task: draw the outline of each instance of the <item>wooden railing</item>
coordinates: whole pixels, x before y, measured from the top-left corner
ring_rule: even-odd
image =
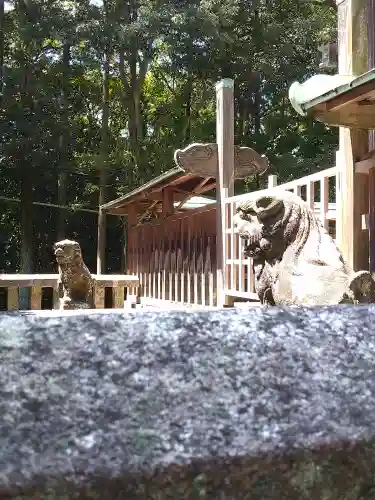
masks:
[[[0,288],[7,290],[6,305],[7,310],[20,310],[19,289],[30,288],[29,310],[38,310],[42,309],[42,299],[43,289],[48,288],[53,290],[53,297],[51,304],[53,309],[59,309],[58,284],[58,274],[37,274],[33,275],[17,274],[2,274],[0,277]],[[139,279],[135,276],[115,275],[93,275],[96,284],[94,290],[94,300],[95,308],[100,309],[105,308],[105,288],[112,288],[111,300],[111,307],[116,308],[124,308],[125,288],[134,294],[133,289],[138,287],[139,283]]]
[[[140,278],[140,298],[152,301],[164,300],[176,303],[200,306],[216,306],[216,204],[211,204],[200,208],[130,228],[128,235],[128,259],[127,272]]]
[[[235,232],[232,221],[238,205],[244,200],[257,197],[262,194],[268,194],[277,188],[292,191],[303,198],[316,213],[323,225],[335,239],[336,233],[336,222],[339,211],[340,196],[337,179],[339,172],[336,166],[329,169],[277,186],[275,176],[270,176],[268,189],[263,190],[238,196],[230,197],[224,200],[225,210],[225,259],[224,288],[224,294],[228,296],[255,300],[259,300],[254,287],[254,278],[251,259],[244,257],[243,252],[244,243]]]

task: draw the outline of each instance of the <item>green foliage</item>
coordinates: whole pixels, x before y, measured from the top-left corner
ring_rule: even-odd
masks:
[[[337,132],[319,123],[305,120],[295,114],[287,99],[288,86],[296,79],[303,80],[318,70],[318,45],[335,37],[336,11],[323,3],[298,0],[143,0],[124,2],[109,0],[92,3],[88,0],[34,0],[30,2],[12,0],[4,21],[4,89],[0,102],[0,173],[4,196],[23,199],[22,206],[3,202],[0,232],[0,268],[8,271],[19,269],[21,239],[31,230],[20,226],[21,210],[28,210],[31,219],[31,200],[56,204],[61,198],[71,207],[98,206],[99,174],[105,169],[108,200],[132,189],[173,166],[173,151],[192,141],[215,141],[215,84],[222,76],[235,79],[236,143],[253,147],[270,158],[272,173],[277,173],[281,181],[305,175],[317,169],[331,166],[337,142]],[[58,209],[38,207],[31,222],[34,235],[35,270],[51,268],[50,250],[35,252],[41,246],[49,249],[55,239]],[[66,236],[88,241],[85,257],[90,266],[95,267],[96,215],[64,211],[67,221]],[[112,263],[112,270],[119,270],[121,250],[121,224],[119,220],[109,219],[108,246],[118,247],[118,260]],[[108,99],[108,131],[103,130],[103,86],[105,57],[109,60]],[[258,188],[259,179],[250,179],[239,190]],[[66,172],[66,183],[61,193],[61,175]]]

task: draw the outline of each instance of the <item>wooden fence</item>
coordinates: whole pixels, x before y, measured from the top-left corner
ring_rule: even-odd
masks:
[[[142,298],[151,302],[161,300],[182,304],[188,304],[198,306],[216,306],[216,202],[181,214],[175,214],[170,217],[130,228],[128,234],[128,254],[127,273],[138,276],[140,280],[140,294]]]
[[[324,226],[335,239],[336,235],[336,219],[339,212],[340,194],[337,188],[339,184],[337,178],[339,174],[337,166],[320,172],[277,186],[275,176],[270,176],[268,189],[224,199],[226,228],[224,237],[225,253],[224,294],[229,296],[247,299],[258,300],[254,285],[254,276],[252,270],[252,262],[250,258],[245,258],[243,254],[244,243],[235,231],[233,225],[233,217],[239,204],[246,199],[255,198],[262,194],[268,194],[277,188],[292,191],[303,198],[316,213]]]
[[[59,309],[58,282],[58,274],[34,274],[30,275],[22,274],[0,274],[0,290],[5,290],[6,293],[4,310],[19,310],[21,308],[19,297],[20,289],[27,288],[30,290],[29,301],[29,306],[24,309],[38,310],[42,309],[43,290],[48,289],[52,291],[49,309]],[[105,308],[105,293],[106,289],[111,289],[110,300],[108,306],[114,308],[123,308],[125,289],[129,290],[134,294],[134,289],[138,287],[139,281],[136,276],[114,275],[92,275],[95,281],[94,294],[94,304],[96,309],[101,309]]]

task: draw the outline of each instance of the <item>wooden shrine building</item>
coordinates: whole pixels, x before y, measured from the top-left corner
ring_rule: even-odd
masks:
[[[217,192],[218,162],[218,144],[193,144],[175,153],[175,167],[135,190],[100,207],[108,214],[127,217],[127,244],[126,273],[137,275],[141,281],[140,293],[145,300],[151,301],[166,300],[171,302],[215,307],[218,303],[217,289],[218,285],[217,273],[220,260],[217,250],[220,245]],[[265,172],[268,165],[266,159],[258,154],[251,148],[234,146],[234,180]],[[201,197],[208,193],[211,197]]]

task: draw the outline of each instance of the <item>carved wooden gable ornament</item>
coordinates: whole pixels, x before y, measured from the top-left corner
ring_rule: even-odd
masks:
[[[218,166],[218,149],[216,143],[212,143],[202,144],[196,143],[188,146],[184,149],[176,150],[174,156],[175,163],[186,172],[199,176],[216,178]],[[266,157],[257,153],[256,151],[248,147],[235,146],[234,151],[235,156],[234,163],[234,167],[235,179],[244,179],[250,176],[258,174],[263,174],[268,169],[268,161]]]

